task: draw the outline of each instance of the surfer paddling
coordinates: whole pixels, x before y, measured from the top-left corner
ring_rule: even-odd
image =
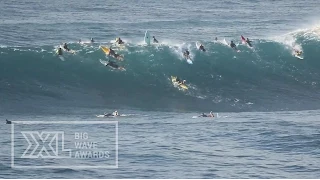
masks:
[[[236,44],[232,41],[231,40],[230,47],[237,51],[237,49]]]
[[[209,111],[211,112],[207,115],[204,113],[203,113],[197,117],[212,117],[213,119],[214,115],[212,111]]]
[[[118,65],[114,62],[109,60],[105,65],[105,66],[109,66],[114,69],[116,69],[124,71],[127,70],[125,68]]]
[[[110,46],[109,49],[109,55],[115,58],[116,59],[121,61],[122,59],[123,61],[123,56],[115,53],[116,52],[112,49],[111,48]]]
[[[189,57],[190,53],[187,49],[184,53],[183,51],[183,54],[186,59],[190,59],[190,55]]]

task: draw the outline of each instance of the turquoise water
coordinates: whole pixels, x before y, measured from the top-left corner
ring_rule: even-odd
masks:
[[[73,168],[37,170],[23,169],[11,169],[10,164],[10,125],[2,126],[0,133],[3,138],[0,143],[0,177],[5,178],[21,177],[36,178],[192,178],[314,178],[319,177],[319,85],[319,45],[320,29],[318,17],[320,3],[316,1],[222,1],[161,1],[157,2],[143,1],[136,2],[118,1],[113,2],[95,1],[56,1],[41,3],[34,1],[23,2],[10,0],[0,4],[0,118],[16,121],[46,121],[50,122],[65,121],[119,121],[119,167],[115,169],[77,169]],[[121,37],[126,43],[125,48],[114,47],[115,51],[125,56],[123,63],[108,57],[100,50],[100,45],[111,46],[116,37]],[[65,165],[87,163],[75,160],[56,161],[38,159],[37,161],[19,160],[29,165],[56,164]],[[182,91],[172,85],[170,79],[172,75],[187,80],[188,91]],[[62,61],[55,53],[56,48],[64,42],[68,42],[71,49],[76,50],[75,54],[64,52]],[[142,42],[146,29],[161,43],[147,46]],[[113,60],[127,71],[118,71],[101,65],[100,60]],[[97,118],[96,115],[115,110],[128,116],[116,118]],[[95,126],[91,125],[86,128],[97,137],[107,137],[107,133]],[[214,118],[191,118],[209,110],[220,114]],[[187,64],[181,53],[186,49],[190,51],[193,64]],[[253,49],[241,43],[241,35],[252,39]],[[293,56],[293,49],[303,50],[303,60],[299,60]],[[240,52],[236,52],[223,42],[235,41]],[[195,45],[198,40],[205,46],[206,52],[199,51]],[[77,40],[88,41],[92,36],[96,43],[79,44]],[[72,125],[63,130],[69,132],[83,127]],[[45,129],[43,125],[27,128],[36,131]],[[17,151],[22,151],[26,144],[19,141]]]

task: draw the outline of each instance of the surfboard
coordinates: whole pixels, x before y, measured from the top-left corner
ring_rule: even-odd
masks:
[[[245,40],[244,36],[241,35],[242,43],[245,44],[246,44],[246,38]]]
[[[111,115],[109,116],[101,115],[96,115],[96,117],[101,118],[114,118],[119,116],[115,116]]]
[[[193,64],[193,61],[191,59],[187,59],[187,63],[189,64]]]
[[[150,45],[150,35],[148,31],[145,32],[144,40],[147,45]]]
[[[227,42],[225,38],[224,37],[223,44],[224,44],[230,47],[228,42]]]
[[[61,61],[65,61],[64,57],[62,55],[58,55],[58,56]]]
[[[197,50],[198,49],[199,49],[201,44],[198,40],[196,43]]]
[[[100,114],[102,115],[96,115],[96,117],[101,118],[111,118],[122,117],[126,117],[130,115],[122,114],[117,115],[119,116],[115,116],[111,115],[107,116]]]
[[[102,61],[104,60],[99,59],[100,63],[106,66],[107,65],[107,61]]]
[[[295,57],[301,60],[305,59],[304,58],[300,56],[296,55],[294,55]]]
[[[109,55],[110,51],[111,50],[107,47],[103,46],[101,46],[102,51],[108,55]]]
[[[178,86],[183,89],[186,90],[189,88],[184,84],[182,84],[178,85],[180,84],[176,81],[177,77],[173,76],[171,76],[171,80],[174,86]]]
[[[111,66],[107,66],[110,67],[112,69],[116,70],[125,71],[127,70],[123,67],[119,66],[119,68],[115,68]],[[103,60],[99,59],[100,63],[104,65],[105,67],[108,63],[108,62]]]

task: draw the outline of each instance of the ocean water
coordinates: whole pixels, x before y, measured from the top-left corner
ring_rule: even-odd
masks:
[[[0,178],[317,178],[320,174],[320,121],[319,102],[320,42],[319,1],[254,1],[248,0],[226,1],[207,0],[191,1],[118,1],[110,2],[94,0],[38,2],[33,0],[25,1],[8,0],[0,3],[0,119],[16,121],[13,125],[0,126]],[[20,158],[28,144],[21,134],[27,131],[64,131],[66,146],[73,145],[74,133],[85,132],[89,134],[89,142],[97,141],[98,147],[109,153],[107,159],[95,158],[76,159]],[[105,55],[99,47],[112,46],[117,53],[124,55],[124,61],[118,61]],[[184,91],[172,86],[170,76],[178,76],[187,81],[188,90]],[[55,51],[63,42],[67,42],[75,54],[64,52],[62,57],[56,56]],[[159,44],[145,45],[143,40],[146,29],[159,40]],[[127,71],[114,70],[101,64],[100,60],[113,60]],[[123,116],[115,118],[100,118],[96,116],[117,109]],[[110,165],[118,159],[117,168],[98,169],[91,166],[98,165]],[[124,48],[112,45],[116,37],[121,37],[126,44]],[[198,118],[199,113],[215,111],[215,118]],[[190,52],[193,65],[188,64],[182,54],[187,48]],[[241,35],[250,38],[253,45],[252,49],[241,42]],[[233,40],[241,52],[236,52],[225,43],[224,38],[228,43]],[[296,59],[293,54],[294,49],[303,51],[303,60]],[[17,157],[16,165],[24,165],[30,168],[11,168],[13,157]],[[196,46],[197,41],[201,42],[207,51],[202,53]],[[35,169],[30,166],[53,166],[45,169]],[[90,38],[94,38],[96,43],[88,43]],[[76,168],[77,164],[91,167]],[[82,125],[68,122],[91,123]],[[27,124],[35,120],[39,124]],[[117,154],[114,144],[118,144]],[[79,39],[86,43],[78,44]]]

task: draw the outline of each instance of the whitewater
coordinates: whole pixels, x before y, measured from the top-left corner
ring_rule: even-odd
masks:
[[[65,1],[60,0],[49,2],[8,0],[0,3],[0,122],[4,122],[0,129],[0,178],[315,178],[319,177],[320,99],[319,89],[320,69],[319,53],[320,41],[319,1],[263,1],[241,0],[232,1],[200,0],[196,2],[188,1],[117,1],[111,2],[75,0]],[[59,159],[25,158],[21,156],[28,146],[23,135],[24,131],[51,132],[65,132],[64,140],[68,149],[74,148],[74,133],[88,133],[85,143],[94,144],[97,149],[82,151],[77,147],[72,151],[90,155],[91,159]],[[101,50],[101,46],[112,47],[118,53],[124,55],[124,61],[118,61],[108,56]],[[185,80],[189,90],[177,89],[171,82],[171,75]],[[63,58],[57,56],[56,49],[65,42],[76,54],[63,52]],[[119,71],[103,65],[100,61],[112,60],[127,71]],[[146,30],[160,42],[147,46],[143,41]],[[124,48],[115,47],[114,42],[118,36],[126,43]],[[116,109],[121,116],[113,118],[103,118],[104,113],[112,113]],[[183,56],[184,50],[189,50],[193,64],[188,64]],[[242,43],[241,35],[252,40],[253,49]],[[200,113],[208,113],[214,111],[215,118],[198,118]],[[234,40],[240,52],[236,52],[225,43],[224,39],[229,43]],[[294,50],[302,50],[303,61],[294,56]],[[196,42],[204,44],[206,53],[197,49]],[[17,158],[14,165],[26,168],[12,167],[12,156]],[[30,168],[47,166],[51,167],[39,170]],[[6,119],[11,120],[14,125],[4,124]],[[108,168],[92,168],[96,165],[104,165]],[[87,167],[77,169],[77,165]],[[91,38],[96,41],[89,44]],[[85,44],[79,44],[80,38]]]

